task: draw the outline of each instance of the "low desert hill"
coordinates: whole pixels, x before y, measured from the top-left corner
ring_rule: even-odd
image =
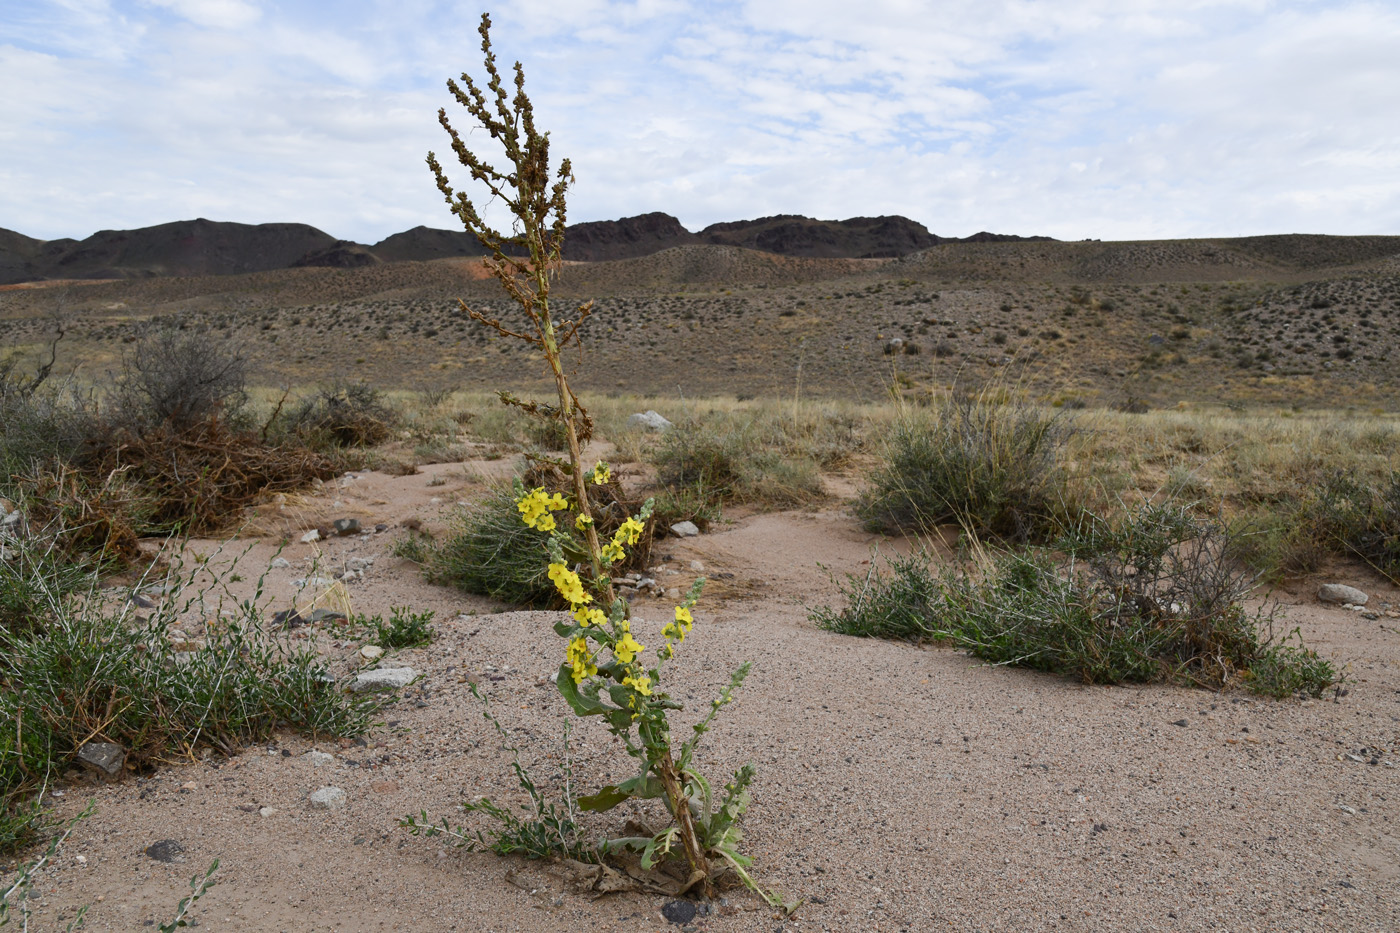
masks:
[[[595,312],[584,328],[588,363],[578,385],[592,392],[740,395],[791,394],[869,399],[897,390],[914,401],[952,386],[1000,381],[1053,404],[1115,406],[1225,403],[1396,409],[1400,390],[1400,237],[1293,236],[1234,239],[1075,243],[1032,241],[943,242],[894,258],[826,258],[784,255],[731,245],[685,244],[634,258],[566,263],[555,281],[556,310],[592,299]],[[0,346],[37,356],[58,316],[67,323],[60,358],[91,380],[117,366],[125,349],[153,319],[213,327],[257,362],[266,385],[362,379],[381,386],[489,388],[530,384],[545,376],[516,347],[463,314],[458,299],[518,330],[525,323],[476,256],[388,261],[356,245],[316,239],[303,228],[286,231],[285,257],[307,244],[320,262],[261,271],[12,285],[0,289]],[[592,227],[596,255],[632,248],[622,228]],[[11,236],[19,251],[40,255],[51,246]],[[421,229],[404,235],[451,250],[451,243]],[[672,230],[660,216],[635,229]]]

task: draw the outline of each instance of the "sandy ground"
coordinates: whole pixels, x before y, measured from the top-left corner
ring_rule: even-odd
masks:
[[[1172,687],[1090,687],[1040,674],[989,667],[959,652],[836,636],[813,628],[804,608],[834,595],[820,564],[841,572],[860,570],[874,542],[842,508],[824,510],[751,516],[695,539],[659,541],[655,554],[682,588],[699,560],[717,584],[679,658],[665,671],[671,693],[699,710],[746,658],[756,666],[738,701],[724,713],[700,760],[715,779],[748,760],[760,769],[744,841],[764,885],[807,902],[785,920],[744,890],[731,891],[686,927],[703,931],[800,930],[1400,930],[1400,618],[1373,619],[1315,602],[1316,580],[1280,596],[1308,643],[1348,666],[1348,693],[1336,700],[1279,702]],[[387,554],[401,521],[415,517],[441,528],[443,511],[475,488],[469,478],[510,469],[498,463],[432,466],[412,477],[359,474],[258,517],[258,527],[296,532],[282,554],[293,566],[267,572],[268,592],[281,609],[313,565],[335,568],[350,557],[375,558],[365,578],[347,587],[355,611],[373,613],[404,605],[437,612],[437,641],[385,660],[423,671],[363,744],[313,741],[289,734],[230,759],[214,758],[103,786],[74,774],[52,802],[67,813],[93,798],[97,807],[38,881],[35,930],[61,929],[79,905],[89,904],[88,931],[133,931],[168,919],[191,877],[219,858],[218,883],[194,910],[201,929],[237,931],[550,931],[667,929],[660,895],[576,893],[553,866],[446,849],[396,826],[405,814],[453,815],[456,802],[485,794],[513,803],[521,799],[504,754],[464,682],[476,679],[540,779],[556,776],[565,705],[548,680],[563,654],[547,613],[514,612],[422,582],[413,565]],[[585,791],[628,773],[632,763],[594,721],[575,729],[575,773]],[[310,545],[297,542],[302,530],[342,515],[395,526],[389,532]],[[247,587],[277,553],[278,534],[252,538],[239,566]],[[647,599],[638,605],[640,639],[649,644],[672,603]],[[1343,579],[1372,593],[1372,604],[1400,605],[1398,591],[1353,569]],[[327,784],[346,791],[343,809],[313,810],[308,795]],[[182,861],[157,862],[145,850],[162,839],[179,843]],[[327,651],[348,656],[356,647],[321,635]],[[596,826],[617,831],[626,813],[613,812]]]

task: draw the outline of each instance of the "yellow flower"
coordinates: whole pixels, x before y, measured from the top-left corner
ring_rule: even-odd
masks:
[[[676,622],[681,623],[688,633],[693,623],[693,618],[688,608],[684,606],[678,606],[675,610],[675,618]]]
[[[614,542],[602,546],[600,553],[602,557],[610,563],[616,563],[624,559],[626,555],[624,550],[620,544]]]
[[[567,502],[561,494],[547,495],[542,487],[537,487],[522,496],[517,502],[517,507],[521,514],[524,522],[527,526],[545,531],[551,531],[557,526],[549,512],[567,508]]]
[[[549,578],[555,585],[557,590],[573,607],[592,601],[592,597],[584,591],[581,581],[578,575],[561,563],[550,563],[548,573]]]
[[[586,639],[580,637],[570,642],[567,650],[566,659],[572,669],[572,678],[576,684],[580,684],[585,679],[597,673],[597,668],[589,652]]]
[[[593,519],[587,515],[581,514],[576,518],[575,525],[579,531],[583,531],[589,526],[594,524]]]
[[[610,469],[607,462],[599,461],[592,472],[592,480],[597,485],[606,485],[610,480]]]
[[[612,541],[617,544],[635,545],[639,541],[641,534],[644,530],[644,525],[633,518],[629,517],[618,529]]]
[[[613,647],[614,654],[619,661],[625,664],[631,662],[645,647],[634,639],[629,632],[616,642]]]
[[[650,679],[648,675],[644,673],[630,674],[622,680],[623,685],[632,687],[632,689],[643,696],[650,696],[652,692]]]
[[[606,623],[608,617],[602,610],[595,608],[589,608],[584,605],[579,605],[574,608],[572,615],[578,624],[585,627],[591,626],[600,626]]]

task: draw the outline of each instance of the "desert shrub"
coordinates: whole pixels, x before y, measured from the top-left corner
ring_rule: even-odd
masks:
[[[548,535],[524,524],[517,503],[521,490],[503,487],[458,509],[452,527],[439,545],[419,542],[428,555],[423,568],[428,581],[520,605],[556,606],[559,594],[539,556]],[[609,537],[641,504],[627,498],[615,479],[603,484],[588,484],[591,513],[599,536]],[[572,491],[569,478],[549,461],[538,461],[522,478],[520,489],[539,487],[566,495]],[[615,571],[639,570],[647,567],[656,521],[654,517],[645,522],[643,532],[625,560],[613,565]]]
[[[424,568],[426,578],[431,582],[521,605],[549,605],[554,597],[554,587],[537,555],[548,536],[521,523],[513,489],[501,488],[460,508],[453,517],[452,525],[440,545],[433,546]]]
[[[300,488],[315,478],[325,479],[335,474],[337,465],[325,456],[301,446],[267,444],[255,433],[231,429],[214,414],[204,421],[179,427],[168,421],[138,436],[128,436],[106,450],[98,461],[100,474],[122,476],[125,484],[135,492],[137,508],[127,509],[128,520],[140,535],[179,532],[199,534],[215,531],[233,514],[252,504],[261,495]]]
[[[722,513],[722,499],[709,491],[702,485],[691,486],[673,486],[664,489],[654,498],[653,519],[659,527],[665,528],[682,521],[691,521],[703,532],[708,530],[710,523],[720,520]]]
[[[1392,579],[1400,578],[1400,471],[1392,471],[1389,476],[1375,480],[1366,480],[1353,471],[1335,471],[1260,509],[1239,524],[1246,546],[1242,556],[1253,566],[1272,579],[1315,572],[1329,556],[1358,558]]]
[[[386,403],[382,392],[364,382],[331,384],[303,400],[286,415],[282,427],[313,448],[358,448],[372,446],[389,439],[398,420],[397,414]]]
[[[658,445],[649,452],[650,461],[657,467],[659,483],[672,490],[689,489],[692,495],[715,501],[729,500],[775,506],[795,506],[814,501],[823,495],[816,460],[806,451],[790,449],[785,443],[764,436],[765,432],[751,420],[687,418],[668,430]]]
[[[110,401],[112,421],[119,426],[139,433],[164,424],[180,430],[218,417],[236,422],[247,401],[246,389],[247,363],[240,349],[230,339],[219,337],[205,327],[162,322],[145,326],[125,358]]]
[[[431,611],[414,612],[407,607],[393,607],[387,622],[381,614],[370,617],[358,616],[355,623],[363,628],[367,638],[374,644],[387,649],[418,647],[430,644],[436,633],[430,624],[435,614]]]
[[[71,384],[46,385],[30,392],[19,382],[7,382],[0,373],[0,489],[6,488],[13,477],[59,463],[79,463],[94,456],[104,432],[96,399]]]
[[[1238,683],[1273,697],[1299,692],[1317,696],[1339,679],[1331,663],[1293,641],[1297,633],[1275,638],[1272,609],[1245,610],[1244,601],[1254,590],[1255,578],[1239,570],[1234,536],[1219,520],[1199,518],[1181,507],[1143,505],[1113,523],[1090,519],[1060,545],[1076,556],[1067,561],[1045,548],[990,554],[972,573],[949,569],[935,576],[922,555],[890,561],[885,572],[849,577],[841,590],[848,606],[840,611],[818,606],[810,615],[819,626],[843,633],[924,641],[946,640],[989,662],[1064,674],[1091,683],[1168,681],[1218,688]]]
[[[1064,506],[1063,478],[1056,459],[1070,432],[1061,420],[1023,403],[997,404],[987,398],[959,397],[933,409],[929,414],[908,412],[894,426],[869,489],[857,504],[858,512],[871,528],[904,531],[925,530],[946,522],[956,522],[973,532],[1021,539],[1046,535],[1051,529],[1054,517]]]
[[[868,573],[848,575],[844,583],[836,581],[847,605],[839,611],[824,606],[813,609],[809,617],[819,627],[842,634],[919,642],[940,639],[935,619],[935,611],[942,593],[937,575],[930,569],[931,559],[927,552],[919,551],[905,556],[894,556],[886,559],[882,573],[877,554],[872,556]]]
[[[566,451],[568,447],[568,435],[564,423],[554,418],[527,418],[524,423],[525,435],[529,442],[537,448],[544,451]]]

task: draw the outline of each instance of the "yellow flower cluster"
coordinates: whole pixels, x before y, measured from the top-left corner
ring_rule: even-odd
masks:
[[[581,627],[602,626],[607,620],[607,616],[602,610],[595,608],[590,608],[584,605],[573,607],[572,616]]]
[[[592,601],[592,597],[585,592],[581,581],[577,574],[562,563],[549,563],[548,577],[555,585],[559,593],[576,609],[581,605]]]
[[[629,631],[614,643],[613,652],[619,661],[625,664],[630,664],[636,656],[644,650],[645,646],[634,639]]]
[[[622,681],[623,685],[632,687],[632,689],[643,696],[650,696],[652,692],[650,679],[648,675],[644,673],[634,673],[624,677]]]
[[[600,549],[602,558],[610,563],[617,563],[626,557],[625,546],[637,545],[645,526],[634,518],[629,517],[615,532],[611,541]]]
[[[667,638],[682,643],[693,626],[693,618],[687,606],[677,606],[675,610],[675,620],[663,627],[662,633]]]
[[[567,663],[572,667],[572,677],[576,685],[580,684],[586,679],[596,674],[597,669],[585,638],[579,637],[570,642],[567,652]]]
[[[553,531],[556,527],[556,521],[550,512],[566,509],[568,505],[564,497],[558,493],[548,495],[542,487],[537,487],[527,493],[517,501],[517,506],[526,525],[545,532]]]
[[[601,461],[596,464],[592,474],[592,481],[597,485],[605,485],[611,480],[610,469],[607,463]]]

